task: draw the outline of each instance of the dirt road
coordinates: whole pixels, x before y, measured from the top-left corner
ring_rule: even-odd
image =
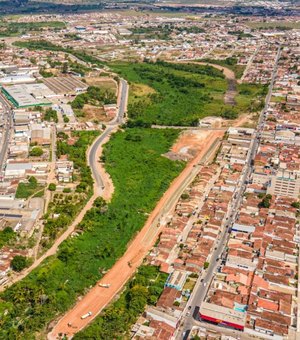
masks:
[[[48,340],[58,339],[58,334],[63,333],[70,337],[85,327],[101,312],[103,308],[109,304],[116,295],[120,291],[142,262],[143,259],[154,244],[163,226],[162,223],[159,227],[158,222],[163,220],[163,217],[168,214],[171,209],[173,209],[179,197],[185,188],[194,178],[199,170],[198,164],[217,139],[223,137],[224,131],[212,131],[203,142],[203,144],[196,157],[191,161],[188,164],[181,174],[174,180],[168,190],[162,197],[153,211],[150,215],[143,228],[131,243],[125,253],[108,272],[89,292],[86,296],[75,305],[73,309],[63,316],[48,335]],[[81,316],[90,311],[93,312],[91,316],[85,319],[81,319]],[[99,287],[99,283],[109,283],[111,287],[107,288]]]

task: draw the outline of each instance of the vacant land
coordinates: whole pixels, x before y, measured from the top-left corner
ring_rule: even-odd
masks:
[[[260,85],[249,85],[246,90],[243,85],[237,85],[238,97],[236,105],[234,106],[224,103],[224,96],[227,90],[228,84],[222,72],[208,65],[186,64],[177,64],[162,62],[154,63],[124,63],[111,65],[113,69],[120,73],[122,77],[128,80],[130,84],[130,92],[128,110],[128,115],[130,119],[158,125],[197,126],[199,119],[208,116],[219,116],[229,119],[233,119],[237,117],[239,113],[250,111],[257,109],[256,101],[262,102],[264,93],[265,93]],[[147,86],[148,91],[141,91],[141,85]]]
[[[168,275],[163,273],[160,273],[158,267],[150,266],[141,266],[135,276],[127,285],[125,290],[122,294],[119,299],[101,313],[99,317],[97,317],[93,323],[84,330],[74,336],[74,339],[92,339],[97,334],[97,339],[115,340],[113,339],[125,338],[129,337],[130,326],[132,326],[147,304],[154,305],[157,301],[164,288],[164,284]]]
[[[69,239],[62,244],[56,256],[47,259],[42,265],[32,272],[24,279],[0,294],[0,317],[1,323],[0,338],[19,338],[26,339],[33,338],[37,331],[41,331],[53,318],[69,309],[75,302],[77,297],[85,293],[87,288],[95,283],[103,275],[103,271],[111,267],[124,252],[128,243],[134,235],[145,223],[148,213],[152,211],[157,202],[172,180],[180,173],[184,166],[183,162],[174,162],[161,155],[167,152],[177,138],[179,131],[169,130],[139,129],[135,128],[114,134],[106,146],[103,160],[107,169],[111,176],[116,190],[111,201],[108,205],[100,199],[96,200],[94,206],[87,214],[78,227],[78,236]]]
[[[24,198],[26,199],[43,189],[43,187],[38,184],[36,178],[34,177],[30,177],[27,183],[22,183],[21,181],[18,185],[16,193],[16,198]]]

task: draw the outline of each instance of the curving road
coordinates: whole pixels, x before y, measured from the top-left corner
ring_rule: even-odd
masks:
[[[120,88],[118,102],[118,113],[114,119],[110,122],[108,124],[106,128],[102,134],[97,138],[91,147],[89,152],[88,159],[88,163],[91,168],[94,180],[96,185],[96,189],[99,195],[102,193],[105,187],[105,184],[103,179],[97,168],[98,159],[97,156],[97,152],[99,148],[106,139],[119,125],[123,123],[127,105],[128,91],[128,84],[124,79],[120,79]]]

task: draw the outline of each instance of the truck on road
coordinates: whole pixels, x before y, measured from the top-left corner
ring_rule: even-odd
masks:
[[[99,283],[99,287],[106,288],[108,288],[112,285],[111,284]]]
[[[81,319],[85,319],[93,314],[92,313],[90,310],[89,312],[81,316]]]

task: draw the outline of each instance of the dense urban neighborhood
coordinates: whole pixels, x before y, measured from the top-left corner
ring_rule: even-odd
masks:
[[[0,3],[4,11],[0,19],[0,339],[159,339],[163,340],[188,339],[254,339],[295,340],[300,339],[300,76],[300,8],[296,1],[224,1],[201,1],[197,4],[152,1],[148,3],[62,4],[60,12],[58,2],[22,4],[18,14],[6,1]]]

